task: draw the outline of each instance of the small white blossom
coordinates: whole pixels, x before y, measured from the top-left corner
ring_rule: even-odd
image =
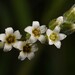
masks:
[[[30,41],[31,39],[32,43],[36,42],[38,40],[42,43],[44,43],[46,39],[44,35],[43,35],[46,31],[47,29],[45,25],[40,26],[39,22],[37,21],[33,21],[32,26],[29,26],[24,29],[24,31],[29,32],[27,33],[31,34]]]
[[[48,37],[49,45],[53,45],[53,44],[58,48],[62,47],[61,46],[61,44],[60,40],[62,40],[66,38],[68,36],[66,35],[58,32],[60,32],[60,27],[58,26],[57,25],[53,31],[49,29],[48,29],[46,33]]]
[[[22,35],[20,33],[18,30],[14,32],[13,28],[9,27],[5,29],[5,34],[3,33],[4,34],[0,34],[0,39],[4,44],[4,51],[10,51],[12,48],[12,46],[15,47],[17,46],[18,39],[20,39]]]
[[[26,40],[28,41],[23,41],[22,43],[22,41],[17,44],[17,48],[21,51],[18,57],[18,59],[23,60],[26,58],[28,58],[30,61],[34,56],[34,51],[35,53],[38,49],[37,45],[35,44],[31,44],[30,41]]]
[[[57,18],[56,21],[58,24],[59,25],[61,25],[64,21],[63,16],[61,16]]]

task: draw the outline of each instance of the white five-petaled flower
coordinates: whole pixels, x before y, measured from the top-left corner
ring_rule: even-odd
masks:
[[[5,34],[0,34],[0,39],[4,44],[4,51],[10,51],[12,48],[12,46],[16,48],[18,41],[18,39],[20,39],[22,35],[20,34],[19,30],[18,30],[14,32],[13,28],[11,27],[9,27],[5,29]]]
[[[46,31],[47,29],[45,25],[40,26],[39,22],[37,21],[33,21],[32,26],[29,26],[24,29],[24,31],[29,32],[27,33],[31,34],[30,41],[31,39],[32,43],[36,42],[38,40],[42,43],[44,43],[46,39],[44,35],[43,35]]]
[[[67,36],[65,34],[59,33],[60,31],[60,27],[58,26],[57,25],[53,31],[49,29],[46,31],[47,37],[48,35],[49,45],[53,45],[53,44],[58,48],[62,47],[61,46],[61,44],[60,40],[62,40],[66,38]]]
[[[17,49],[19,49],[21,51],[18,57],[18,59],[23,60],[26,58],[28,58],[30,61],[34,56],[34,51],[35,53],[38,49],[37,45],[36,44],[32,44],[29,40],[25,41],[20,41],[17,45]]]

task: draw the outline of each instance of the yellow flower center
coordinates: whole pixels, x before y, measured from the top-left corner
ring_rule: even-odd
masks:
[[[49,37],[52,41],[56,41],[58,39],[58,35],[56,33],[52,33]]]
[[[6,42],[9,44],[16,42],[15,41],[15,36],[11,35],[10,35],[6,38]]]
[[[40,30],[39,29],[35,29],[31,32],[33,33],[35,37],[39,37],[40,35]]]
[[[30,53],[31,51],[31,46],[28,44],[26,44],[23,48],[23,52],[26,53]]]

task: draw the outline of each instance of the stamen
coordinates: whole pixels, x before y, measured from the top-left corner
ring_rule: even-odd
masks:
[[[23,48],[23,52],[26,53],[30,53],[31,51],[31,46],[28,44],[26,44]]]
[[[33,33],[35,37],[39,37],[40,35],[40,30],[39,29],[35,29],[31,32]]]
[[[9,35],[6,39],[6,41],[9,45],[10,44],[15,42],[15,36]]]
[[[49,37],[52,41],[56,41],[58,38],[57,34],[56,33],[52,33]]]

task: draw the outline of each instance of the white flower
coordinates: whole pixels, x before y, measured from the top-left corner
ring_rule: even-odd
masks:
[[[19,31],[18,30],[14,32],[14,30],[10,27],[9,27],[5,29],[5,34],[0,34],[0,39],[4,44],[4,51],[10,51],[12,48],[12,46],[15,47],[17,46],[17,42],[19,42],[17,40],[21,38],[21,35]]]
[[[66,38],[68,36],[66,35],[58,32],[60,32],[60,27],[58,26],[57,25],[53,31],[49,29],[48,29],[46,33],[48,37],[49,43],[49,45],[53,45],[53,44],[58,48],[62,47],[61,46],[61,44],[60,40],[62,40]]]
[[[30,41],[26,40],[28,41],[23,41],[22,43],[22,41],[17,44],[17,48],[21,51],[18,57],[18,59],[23,60],[26,58],[28,58],[30,61],[34,56],[34,51],[35,53],[38,49],[37,45],[35,44],[31,44]]]
[[[46,39],[44,35],[43,35],[46,31],[47,29],[45,25],[40,26],[39,22],[37,21],[33,21],[32,26],[29,26],[24,29],[24,31],[29,32],[27,33],[31,34],[30,41],[31,39],[32,43],[36,42],[38,40],[42,43],[44,43]]]
[[[63,16],[61,16],[57,18],[56,21],[58,24],[59,25],[61,25],[64,21]]]

